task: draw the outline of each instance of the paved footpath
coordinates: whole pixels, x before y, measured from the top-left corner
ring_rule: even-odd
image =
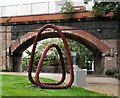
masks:
[[[118,91],[118,88],[120,88],[120,85],[118,85],[119,83],[117,79],[109,77],[103,76],[105,77],[100,76],[86,75],[86,86],[84,87],[83,88],[93,91],[101,93],[108,94],[106,95],[118,96],[118,92],[120,89]],[[41,73],[40,76],[41,77],[47,78],[55,80],[59,80],[61,78],[61,74],[58,74],[54,73],[56,74],[52,73]],[[20,75],[27,76],[27,73],[15,72],[0,72],[0,74],[5,74]],[[65,82],[68,82],[69,78],[69,75],[67,75],[67,80],[66,78]],[[32,75],[34,76],[34,72]]]

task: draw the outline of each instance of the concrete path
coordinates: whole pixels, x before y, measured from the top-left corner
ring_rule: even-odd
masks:
[[[83,88],[93,91],[97,92],[102,93],[113,96],[118,96],[118,92],[120,89],[118,91],[118,85],[119,83],[117,79],[109,77],[100,77],[96,76],[86,75],[86,86],[84,87]],[[61,74],[47,73],[42,73],[41,72],[40,77],[48,78],[50,79],[57,80],[57,81],[61,78]],[[8,73],[10,72],[0,72],[0,74],[5,74],[20,75],[27,76],[27,73],[13,72]],[[69,74],[68,73],[67,78],[65,81],[66,82],[68,82],[69,78]],[[32,75],[34,76],[34,72]]]
[[[86,79],[87,83],[86,81],[86,87],[84,88],[86,88],[93,91],[100,92],[105,94],[114,96],[118,96],[118,90],[119,92],[118,88],[119,84],[118,86],[119,83],[117,79],[109,77],[94,77],[88,76]]]

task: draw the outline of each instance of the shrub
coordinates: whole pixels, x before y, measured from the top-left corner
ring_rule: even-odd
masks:
[[[66,1],[64,5],[62,6],[61,11],[62,12],[64,17],[67,19],[72,18],[73,6],[71,2]]]
[[[106,71],[105,74],[116,78],[120,79],[120,75],[119,70],[118,68],[114,69],[111,69]]]

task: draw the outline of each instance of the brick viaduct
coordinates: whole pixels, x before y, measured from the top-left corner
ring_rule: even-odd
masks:
[[[118,45],[120,42],[120,36],[118,33],[118,25],[119,27],[118,21],[109,14],[99,19],[93,16],[91,12],[79,12],[73,14],[73,19],[69,20],[64,19],[64,17],[60,14],[37,15],[31,16],[11,17],[7,17],[1,18],[2,22],[1,20],[0,23],[2,24],[0,31],[0,42],[2,42],[0,45],[0,68],[3,70],[7,69],[13,71],[20,71],[22,70],[21,66],[21,62],[22,54],[29,46],[33,44],[33,42],[38,30],[42,25],[50,23],[56,25],[60,28],[67,38],[77,41],[81,43],[91,50],[94,54],[95,58],[95,71],[96,73],[100,73],[109,69],[113,69],[118,67],[120,54],[118,47]],[[44,32],[39,40],[42,40],[48,38],[52,38],[59,37],[58,33],[53,32],[50,30]]]

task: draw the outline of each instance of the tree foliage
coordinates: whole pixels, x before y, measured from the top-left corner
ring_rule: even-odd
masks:
[[[62,6],[61,11],[62,12],[64,17],[67,19],[72,18],[73,6],[71,2],[66,1],[64,5]]]
[[[87,65],[87,61],[93,61],[94,57],[93,59],[93,54],[90,50],[80,43],[75,41],[71,40],[68,39],[67,41],[69,45],[70,51],[76,52],[77,58],[76,56],[77,61],[76,59],[76,64],[81,68],[85,68],[89,69],[89,66]]]
[[[22,63],[23,67],[23,71],[27,71],[29,63],[31,52],[32,51],[27,50],[24,52],[28,55],[27,56],[22,58],[22,59],[23,65]],[[36,69],[36,67],[38,63],[41,56],[41,53],[37,51],[35,53],[33,64],[33,71],[37,70]]]
[[[67,42],[69,46],[70,52],[76,52],[77,56],[76,64],[80,67],[82,68],[86,68],[89,69],[87,65],[86,64],[87,61],[93,61],[93,53],[80,43],[77,42],[69,39],[67,39]],[[65,64],[65,65],[69,65],[68,64],[68,62],[65,50],[64,45],[61,39],[59,38],[55,38],[53,39],[54,38],[47,40],[43,40],[42,43],[41,41],[37,49],[36,50],[34,58],[33,67],[33,71],[35,71],[38,63],[42,54],[44,51],[45,47],[51,44],[52,43],[53,43],[57,44],[60,48],[62,52],[64,58]],[[54,59],[52,58],[56,57],[56,63],[57,61],[60,66],[61,64],[60,60],[57,50],[55,48],[51,48],[48,52],[45,58],[44,59],[42,67],[43,66],[50,65],[51,59]],[[28,66],[24,66],[26,70],[26,67],[28,67],[29,60],[27,60],[25,59],[27,58],[23,58],[23,60],[24,64],[28,64],[26,65]],[[31,52],[27,50],[26,53],[28,54],[28,58],[27,59],[29,59],[29,58],[31,54]],[[67,66],[66,67],[66,69],[69,73],[69,69],[68,71],[69,67]],[[27,63],[25,62],[27,61]]]
[[[92,10],[93,10],[94,15],[96,16],[100,16],[108,14],[109,12],[113,12],[116,16],[120,16],[120,2],[95,2],[95,3]]]

